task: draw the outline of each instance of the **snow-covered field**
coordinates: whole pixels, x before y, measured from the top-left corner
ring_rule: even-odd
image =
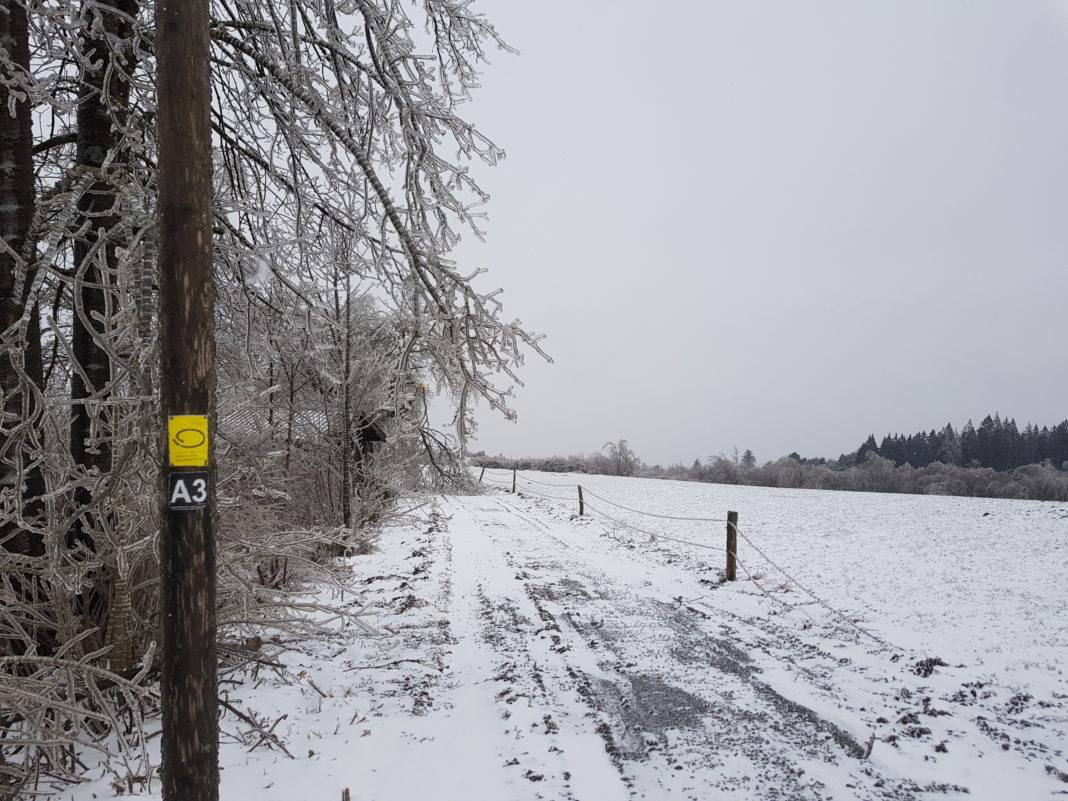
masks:
[[[368,638],[349,626],[310,641],[281,637],[267,649],[280,666],[239,675],[223,689],[231,705],[266,723],[285,746],[266,741],[228,711],[222,716],[223,799],[338,799],[346,787],[352,800],[537,799],[916,799],[946,794],[974,799],[1050,799],[1068,794],[1068,506],[1048,503],[799,491],[581,476],[590,515],[578,518],[575,476],[527,473],[518,497],[496,489],[483,496],[439,498],[425,519],[384,531],[378,553],[351,559],[358,597],[344,603],[369,605],[383,637]],[[726,510],[740,513],[739,581],[722,582]],[[92,780],[64,798],[112,797],[115,775],[96,768]],[[158,798],[158,782],[134,784],[135,796]],[[708,519],[686,522],[639,514],[612,504],[668,516]],[[486,479],[511,487],[511,474],[489,472]],[[602,511],[646,534],[598,516]]]
[[[535,497],[550,495],[569,499],[559,507],[578,510],[574,485],[580,482],[592,507],[643,529],[715,546],[717,553],[664,541],[670,549],[721,568],[727,510],[739,512],[738,530],[804,586],[828,602],[861,617],[865,627],[902,647],[985,669],[1000,684],[1017,684],[1026,691],[1035,682],[1048,687],[1068,663],[1068,505],[1047,502],[766,488],[531,472],[519,474],[519,491]],[[766,574],[768,586],[777,587],[785,578],[742,541],[737,556],[753,572]],[[590,491],[632,508],[670,515],[716,519],[716,523],[665,521],[621,510],[590,496]],[[511,474],[492,470],[487,477],[510,486]],[[783,600],[808,600],[789,588]],[[534,480],[571,486],[547,486]]]

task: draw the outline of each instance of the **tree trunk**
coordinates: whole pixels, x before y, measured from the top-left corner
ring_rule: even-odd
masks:
[[[296,378],[292,372],[286,372],[289,379],[288,390],[288,402],[287,417],[286,440],[284,462],[284,471],[286,480],[288,481],[294,437]]]
[[[32,520],[40,511],[39,499],[44,490],[41,474],[27,448],[30,443],[27,428],[35,414],[33,393],[25,391],[24,380],[40,382],[40,332],[35,310],[24,332],[15,327],[23,315],[31,278],[22,257],[31,257],[28,238],[35,208],[31,106],[28,98],[15,96],[15,116],[8,113],[12,93],[6,84],[0,83],[0,164],[10,165],[0,187],[0,232],[7,247],[0,251],[0,333],[4,334],[0,356],[0,390],[6,422],[0,429],[0,487],[18,513],[7,515],[0,527],[0,543],[7,551],[25,556],[44,555],[43,536],[18,525],[17,519]],[[28,74],[30,66],[26,9],[18,3],[7,3],[6,13],[0,15],[0,42],[17,66]]]
[[[134,53],[112,51],[109,36],[123,42],[132,38],[131,21],[138,12],[138,0],[88,0],[83,4],[82,55],[89,65],[82,69],[77,118],[77,165],[82,169],[102,173],[78,200],[77,227],[88,227],[74,242],[75,286],[72,349],[77,364],[72,374],[71,454],[75,465],[90,473],[109,474],[112,462],[108,420],[102,403],[110,392],[111,362],[100,342],[110,328],[108,294],[116,261],[117,236],[121,222],[115,176],[122,170],[115,122],[122,122],[129,97],[129,84],[122,75],[134,69]],[[100,516],[86,512],[77,517],[67,535],[67,546],[96,550],[92,531]],[[78,487],[74,502],[83,509],[90,505],[93,497],[87,486]],[[103,167],[111,153],[114,160],[107,168]],[[97,419],[96,434],[92,433],[94,415]]]
[[[35,208],[31,104],[28,97],[14,94],[5,81],[0,84],[0,164],[7,165],[4,180],[0,182],[0,232],[6,247],[0,250],[0,407],[5,421],[0,426],[0,507],[5,511],[0,526],[0,548],[23,557],[42,557],[45,553],[45,543],[38,518],[43,510],[44,480],[37,460],[40,448],[35,389],[42,381],[40,329],[36,298],[31,298],[33,243],[28,241]],[[28,25],[25,7],[17,3],[6,3],[0,18],[0,44],[18,69],[28,75],[30,70]],[[3,601],[29,609],[47,600],[42,580],[31,571],[10,576],[10,587],[14,596]],[[33,649],[40,655],[54,654],[55,632],[44,626],[26,625],[26,638],[0,644],[0,653],[22,654]],[[20,323],[29,303],[32,307],[25,328]],[[8,113],[13,101],[14,115]]]
[[[268,411],[268,429],[273,431],[274,421],[274,392],[270,390],[267,397]],[[275,374],[275,364],[272,350],[268,365],[268,389],[274,388]]]
[[[345,335],[343,355],[344,360],[343,371],[343,403],[342,462],[342,514],[345,527],[351,532],[353,524],[352,503],[353,486],[352,467],[353,440],[356,435],[352,409],[351,365],[352,353],[352,332],[351,293],[346,285],[345,312]]]

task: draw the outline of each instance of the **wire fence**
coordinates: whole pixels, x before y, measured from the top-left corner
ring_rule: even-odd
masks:
[[[620,527],[649,537],[651,542],[664,540],[710,551],[721,550],[720,546],[672,535],[642,527],[599,508],[601,504],[633,514],[655,519],[686,523],[723,523],[723,518],[690,517],[656,513],[621,504],[576,483],[545,482],[523,475],[518,471],[486,469],[481,472],[480,480],[498,486],[502,486],[545,499],[578,503],[580,515],[588,510]],[[799,581],[760,547],[737,524],[727,520],[728,531],[733,530],[738,538],[796,587],[835,618],[860,634],[886,648],[903,652],[907,650],[862,627],[851,617],[833,606]],[[738,557],[736,547],[727,553],[763,595],[787,609],[800,612],[815,624],[816,620],[797,604],[791,604],[771,593],[760,581],[756,573],[748,568]],[[565,496],[535,489],[531,487],[573,488],[577,494]],[[595,499],[600,503],[595,505],[586,500],[586,495]],[[500,473],[502,478],[493,474]]]

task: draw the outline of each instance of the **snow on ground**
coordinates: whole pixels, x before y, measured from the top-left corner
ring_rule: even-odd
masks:
[[[1048,503],[798,491],[581,476],[591,514],[578,518],[573,476],[530,473],[520,480],[521,493],[442,498],[424,521],[384,531],[378,553],[351,558],[359,600],[324,590],[323,602],[369,604],[382,637],[371,638],[348,626],[309,642],[281,638],[264,646],[278,666],[247,670],[222,687],[229,704],[272,729],[285,748],[264,738],[230,711],[222,713],[222,799],[339,799],[345,787],[354,801],[561,799],[918,799],[944,795],[983,799],[1068,797],[1068,682],[1063,672],[1068,646],[1068,506]],[[722,582],[726,509],[738,510],[742,535],[740,581]],[[90,782],[63,797],[112,797],[114,775],[97,769]],[[708,518],[716,523],[649,518],[611,504],[663,515]],[[157,782],[134,784],[135,796],[158,798]],[[600,517],[593,509],[657,535],[656,539]],[[790,580],[755,552],[753,544],[789,573]],[[510,484],[510,475],[489,473],[486,480]]]

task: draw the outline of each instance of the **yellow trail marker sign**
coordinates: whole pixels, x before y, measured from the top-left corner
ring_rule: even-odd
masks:
[[[208,421],[205,415],[178,415],[168,417],[168,430],[169,464],[176,467],[200,467],[207,466],[209,457]]]

